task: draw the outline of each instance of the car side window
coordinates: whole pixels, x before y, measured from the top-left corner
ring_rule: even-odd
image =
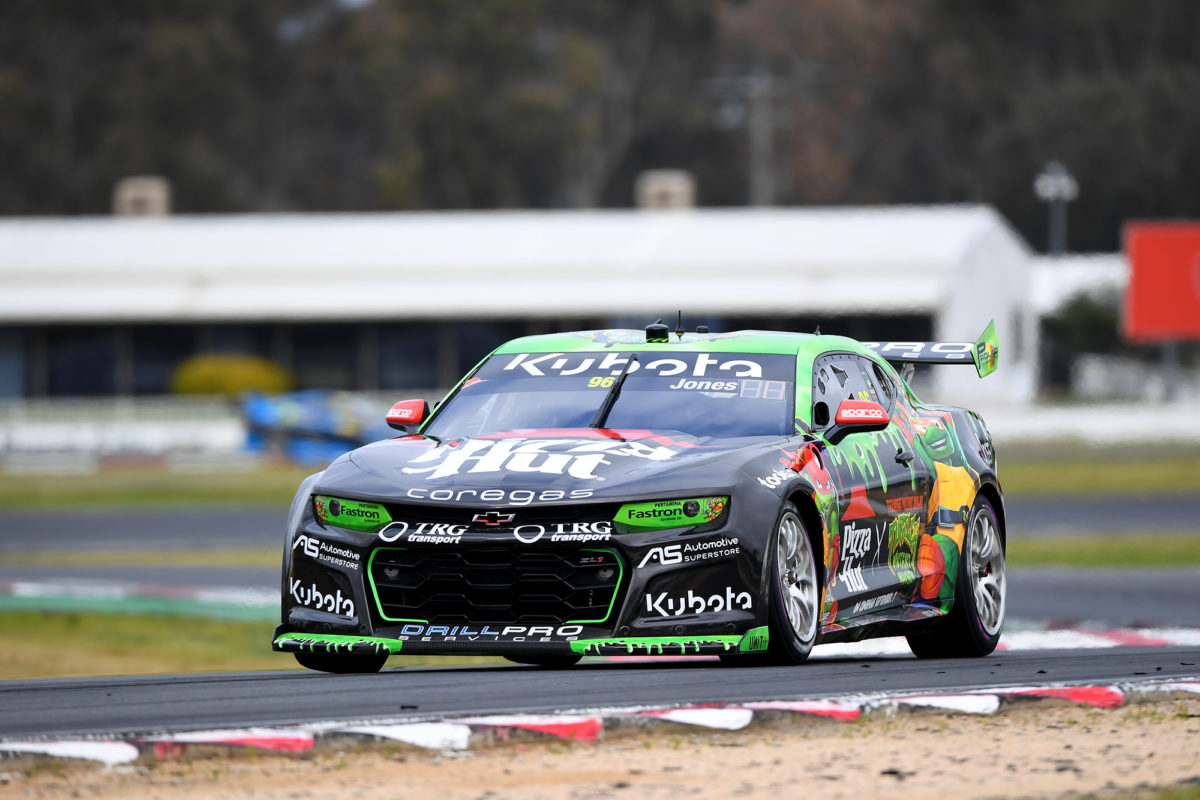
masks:
[[[849,399],[878,401],[878,392],[872,381],[868,379],[858,357],[847,353],[834,353],[822,356],[815,360],[813,368],[813,405],[812,420],[814,428],[824,428],[830,424],[837,408],[843,400]]]
[[[897,394],[896,388],[891,379],[879,364],[870,359],[859,358],[867,383],[874,386],[876,397],[875,401],[879,403],[890,413],[894,404]]]

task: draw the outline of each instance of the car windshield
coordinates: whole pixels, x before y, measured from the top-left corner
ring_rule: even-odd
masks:
[[[790,434],[793,429],[793,396],[794,356],[726,353],[665,353],[660,351],[639,353],[605,422],[604,428],[673,431],[697,437],[717,438]],[[496,354],[482,364],[436,415],[423,433],[441,438],[495,434],[516,430],[585,428],[590,425],[628,363],[630,353],[587,353]]]

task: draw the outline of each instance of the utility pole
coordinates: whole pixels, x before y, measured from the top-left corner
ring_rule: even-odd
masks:
[[[1060,161],[1055,160],[1047,163],[1034,182],[1034,190],[1037,197],[1049,205],[1049,252],[1052,256],[1061,257],[1067,253],[1067,205],[1078,197],[1078,185],[1074,177]]]

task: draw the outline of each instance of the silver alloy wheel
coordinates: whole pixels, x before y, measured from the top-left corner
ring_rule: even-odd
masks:
[[[786,510],[779,521],[777,540],[776,569],[788,622],[801,643],[811,642],[815,636],[818,611],[818,595],[815,564],[810,543],[796,514]]]
[[[1006,604],[1006,587],[1005,560],[996,523],[992,515],[980,509],[972,521],[970,536],[970,564],[976,610],[980,624],[988,636],[996,636],[1004,623]]]

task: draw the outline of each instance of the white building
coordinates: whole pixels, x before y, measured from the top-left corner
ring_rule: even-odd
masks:
[[[969,369],[936,369],[933,399],[969,403],[982,398],[1025,402],[1036,392],[1037,313],[1030,301],[1031,253],[995,210],[982,206],[947,207],[262,215],[0,220],[0,396],[163,393],[176,364],[197,351],[242,351],[265,355],[293,370],[300,386],[376,389],[446,386],[491,347],[514,335],[582,327],[640,326],[683,310],[685,325],[707,324],[715,331],[752,327],[844,333],[862,339],[931,339],[972,341],[994,317],[1000,341],[1001,370],[983,382]]]

